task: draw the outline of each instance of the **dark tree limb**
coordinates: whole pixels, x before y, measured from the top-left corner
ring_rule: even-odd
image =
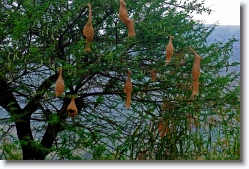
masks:
[[[56,80],[58,76],[58,74],[55,74],[51,76],[44,81],[38,88],[36,92],[37,94],[32,99],[23,109],[23,111],[29,112],[29,116],[30,115],[40,107],[40,103],[39,102],[42,98],[45,92]]]

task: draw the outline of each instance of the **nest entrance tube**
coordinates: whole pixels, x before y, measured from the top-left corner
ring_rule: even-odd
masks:
[[[134,28],[134,20],[129,19],[127,22],[127,25],[126,23],[128,30],[128,36],[136,36]]]
[[[71,98],[71,101],[67,108],[68,116],[73,117],[75,117],[77,113],[78,110],[77,109],[75,102],[75,98]]]
[[[125,83],[124,88],[124,92],[126,95],[126,108],[130,108],[131,96],[132,88],[132,84],[130,76],[131,78],[131,71],[127,69],[128,76]]]

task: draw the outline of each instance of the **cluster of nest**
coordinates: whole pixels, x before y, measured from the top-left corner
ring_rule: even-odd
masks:
[[[92,23],[92,10],[91,5],[92,4],[88,3],[88,9],[89,11],[88,20],[86,24],[83,29],[83,34],[86,39],[85,52],[87,52],[91,51],[90,45],[93,40],[94,35],[94,31]],[[199,93],[199,86],[200,66],[200,62],[202,58],[191,48],[190,49],[193,53],[195,57],[195,58],[192,70],[193,82],[193,88],[191,97]],[[119,17],[122,22],[127,26],[128,32],[128,36],[136,36],[134,28],[134,20],[130,19],[129,19],[125,1],[124,0],[120,0]],[[131,97],[132,87],[131,76],[131,72],[128,68],[127,70],[128,76],[124,85],[124,92],[126,95],[126,108],[130,108]],[[63,93],[65,88],[64,82],[62,76],[62,68],[59,68],[59,75],[55,85],[55,93],[56,97],[57,97]],[[166,65],[170,62],[173,55],[174,48],[172,42],[173,36],[169,35],[169,42],[166,47]],[[67,108],[68,114],[69,116],[74,117],[77,113],[77,108],[74,99],[76,98],[72,97],[70,103]],[[159,71],[153,70],[148,71],[151,73],[152,81],[156,81],[156,75]]]

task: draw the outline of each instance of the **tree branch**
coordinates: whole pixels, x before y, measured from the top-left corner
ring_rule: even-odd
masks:
[[[37,93],[34,98],[32,98],[30,102],[23,108],[24,113],[25,111],[29,113],[27,114],[31,114],[30,115],[39,108],[40,104],[39,102],[42,98],[45,92],[56,80],[58,76],[58,74],[53,74],[55,75],[52,75],[43,82],[38,88],[36,92]]]

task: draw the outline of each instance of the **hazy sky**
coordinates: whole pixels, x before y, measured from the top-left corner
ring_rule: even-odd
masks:
[[[209,15],[205,14],[201,15],[194,15],[194,18],[202,20],[205,20],[205,24],[211,24],[219,20],[219,24],[222,25],[240,25],[240,0],[205,0],[205,6],[210,7],[210,8],[215,11]]]

